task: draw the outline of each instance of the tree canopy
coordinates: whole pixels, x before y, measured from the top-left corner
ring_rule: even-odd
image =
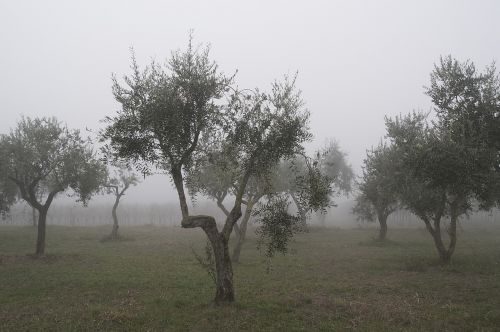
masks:
[[[11,133],[2,137],[3,155],[3,170],[6,177],[16,185],[22,199],[39,211],[38,236],[36,254],[43,254],[45,246],[45,222],[48,209],[56,195],[69,189],[68,195],[74,196],[85,205],[91,197],[99,190],[103,180],[105,172],[104,166],[96,156],[91,146],[91,142],[80,137],[79,131],[69,129],[54,118],[32,118],[27,117],[22,119]],[[47,194],[45,202],[40,202],[37,193],[43,189]]]
[[[380,224],[379,240],[384,240],[387,232],[387,217],[398,208],[397,185],[395,175],[398,171],[399,159],[395,149],[391,146],[381,142],[377,147],[368,152],[364,162],[363,172],[358,187],[358,194],[355,199],[355,205],[352,210],[361,220],[374,221],[376,217]]]
[[[475,175],[467,177],[468,181],[467,186],[476,196],[486,209],[500,200],[500,108],[500,78],[493,63],[482,72],[477,69],[473,62],[469,61],[461,62],[449,56],[440,59],[431,75],[431,84],[426,90],[426,94],[431,97],[438,120],[437,125],[450,144],[456,144],[455,150],[460,149],[460,159],[470,158],[469,173]]]

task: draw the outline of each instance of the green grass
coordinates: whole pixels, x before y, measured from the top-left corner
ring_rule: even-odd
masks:
[[[34,250],[35,232],[31,227],[4,227],[0,228],[0,331],[57,330],[121,331],[125,330],[162,331],[324,331],[352,329],[369,331],[408,330],[420,331],[493,330],[500,330],[500,231],[467,231],[461,235],[451,266],[440,267],[430,236],[422,230],[389,230],[390,243],[382,244],[370,238],[376,235],[374,230],[314,230],[296,237],[290,255],[273,258],[268,272],[266,260],[256,250],[255,238],[250,238],[243,248],[241,263],[234,266],[237,302],[233,305],[217,307],[212,304],[214,289],[211,279],[196,261],[190,246],[202,254],[205,241],[203,231],[149,226],[121,228],[122,240],[101,242],[102,237],[110,231],[109,227],[82,228],[49,226],[47,232],[47,257],[37,260],[28,255]]]

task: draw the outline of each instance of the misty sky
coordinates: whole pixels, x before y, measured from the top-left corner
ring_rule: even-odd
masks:
[[[101,119],[114,113],[119,107],[111,95],[111,74],[128,74],[130,61],[129,47],[134,47],[139,64],[148,64],[150,57],[162,62],[173,50],[186,47],[190,28],[194,30],[195,43],[211,43],[211,56],[228,75],[238,69],[236,81],[241,88],[268,88],[271,81],[287,73],[299,72],[297,84],[312,115],[310,124],[316,138],[309,149],[320,147],[327,138],[336,138],[349,154],[349,158],[358,173],[366,150],[377,143],[384,134],[384,115],[395,115],[417,109],[429,110],[431,105],[422,88],[429,83],[429,74],[441,55],[451,55],[462,60],[471,59],[481,68],[500,57],[500,1],[220,1],[14,1],[0,0],[0,115],[0,133],[7,133],[23,115],[29,116],[55,116],[73,128],[99,128]],[[129,191],[128,199],[161,202],[172,197],[168,180],[165,176],[152,179]]]

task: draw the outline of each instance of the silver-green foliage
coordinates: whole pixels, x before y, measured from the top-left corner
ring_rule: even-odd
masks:
[[[32,118],[27,117],[21,119],[11,133],[2,137],[3,154],[2,155],[4,176],[17,185],[22,198],[36,208],[41,208],[42,204],[37,200],[36,191],[38,187],[43,187],[47,194],[47,204],[51,202],[55,195],[70,189],[69,195],[74,196],[84,204],[99,190],[105,173],[103,165],[97,157],[92,148],[91,142],[82,138],[78,130],[71,130],[53,118]]]

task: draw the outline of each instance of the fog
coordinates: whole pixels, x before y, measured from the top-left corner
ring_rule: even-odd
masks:
[[[237,71],[236,82],[242,88],[268,88],[271,81],[285,74],[298,71],[298,84],[311,114],[311,129],[315,136],[308,148],[312,150],[320,146],[329,138],[336,138],[347,153],[355,171],[358,175],[366,151],[384,136],[384,115],[392,116],[415,109],[429,110],[431,102],[422,89],[429,81],[429,74],[441,55],[451,54],[458,59],[471,59],[481,68],[497,59],[500,52],[500,22],[498,18],[500,3],[496,1],[310,1],[238,1],[90,1],[82,2],[52,1],[3,1],[0,5],[0,85],[1,111],[0,132],[7,133],[23,115],[28,116],[54,116],[71,127],[96,132],[104,125],[100,122],[105,116],[113,115],[119,106],[111,94],[111,74],[116,73],[119,77],[129,72],[131,46],[135,49],[139,64],[145,65],[153,58],[162,62],[172,51],[186,46],[190,29],[194,31],[195,43],[211,43],[211,54],[226,74]],[[129,190],[126,201],[159,203],[174,200],[174,195],[166,175],[146,179],[142,184]],[[93,200],[103,201],[103,195]]]

